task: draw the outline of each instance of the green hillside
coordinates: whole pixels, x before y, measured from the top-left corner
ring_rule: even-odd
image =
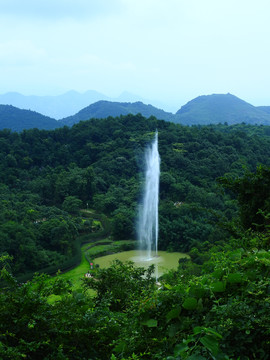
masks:
[[[175,113],[175,121],[187,125],[199,124],[206,125],[210,124],[227,123],[230,125],[244,122],[248,124],[259,124],[270,125],[270,116],[265,111],[246,102],[230,94],[212,94],[214,95],[200,96],[190,101]]]
[[[76,114],[72,116],[59,120],[64,124],[70,126],[82,120],[87,120],[91,118],[106,118],[109,116],[115,117],[116,116],[131,114],[135,115],[139,113],[146,117],[154,116],[159,119],[170,121],[173,121],[174,117],[172,113],[166,112],[151,105],[146,105],[141,102],[136,102],[132,103],[128,102],[117,102],[103,101],[99,101],[83,109]]]
[[[30,359],[97,360],[209,360],[264,360],[269,359],[270,303],[269,289],[270,249],[270,126],[234,125],[185,126],[136,114],[85,121],[53,130],[25,130],[19,133],[8,130],[0,130],[0,358],[10,360]],[[109,268],[90,267],[81,255],[81,244],[88,243],[85,255],[93,256],[98,253],[120,249],[120,240],[125,240],[125,246],[132,246],[135,238],[138,207],[144,186],[145,150],[153,138],[157,128],[161,163],[159,207],[159,248],[169,252],[183,252],[190,256],[180,261],[177,270],[172,270],[156,280],[152,268],[137,268],[131,263],[114,262]],[[82,277],[88,266],[92,277]],[[57,276],[59,268],[62,272],[74,269],[62,276]]]
[[[10,129],[13,131],[21,131],[25,129],[30,129],[34,128],[43,129],[53,129],[59,127],[60,125],[56,120],[33,111],[29,110],[23,110],[10,105],[0,105],[0,129]]]
[[[20,131],[33,128],[44,129],[54,129],[65,125],[70,126],[81,121],[92,119],[90,118],[103,119],[109,117],[124,116],[128,114],[140,114],[146,117],[154,116],[158,119],[178,123],[185,125],[197,125],[222,124],[226,123],[230,125],[243,123],[250,124],[259,124],[270,125],[270,116],[268,107],[255,107],[240,99],[230,94],[212,94],[214,95],[200,96],[190,101],[174,114],[159,109],[149,104],[147,105],[141,102],[122,102],[100,101],[94,103],[84,108],[74,115],[62,119],[57,121],[33,111],[27,110],[22,110],[12,106],[4,105],[0,105],[0,129],[8,128],[14,131]],[[58,107],[55,102],[54,107]],[[76,102],[76,96],[73,101]],[[67,95],[72,96],[72,93]]]
[[[80,227],[71,216],[78,213],[78,206],[94,208],[97,212],[106,214],[112,221],[112,235],[118,239],[136,238],[136,221],[138,200],[142,190],[142,173],[144,169],[143,151],[147,143],[152,139],[154,131],[158,128],[161,163],[160,194],[160,249],[186,252],[208,240],[211,244],[224,236],[218,225],[217,218],[225,216],[230,219],[237,213],[235,205],[229,202],[226,194],[222,195],[216,181],[218,177],[228,174],[232,176],[242,176],[244,167],[254,172],[257,164],[270,165],[270,146],[269,127],[242,126],[226,126],[189,127],[158,120],[153,117],[147,119],[140,115],[129,115],[114,118],[94,119],[76,124],[72,128],[65,127],[50,131],[28,130],[18,134],[5,130],[0,132],[1,152],[0,181],[3,193],[3,215],[2,232],[4,240],[1,244],[1,251],[10,251],[16,262],[16,274],[22,274],[62,262],[77,251],[75,238]],[[8,238],[16,239],[17,230],[24,233],[25,245],[14,249]],[[46,244],[46,235],[53,232],[50,242]],[[44,222],[39,219],[52,219]],[[33,227],[33,220],[38,222]],[[36,260],[36,252],[40,254]],[[28,254],[25,258],[26,247]]]

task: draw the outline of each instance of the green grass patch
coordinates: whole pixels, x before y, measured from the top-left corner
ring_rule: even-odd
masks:
[[[119,240],[117,241],[113,241],[114,244],[119,246],[119,245],[123,246],[124,245],[134,245],[135,247],[135,241],[133,240]]]
[[[97,244],[111,243],[115,243],[114,242],[113,240],[109,238],[105,238],[105,239],[98,240],[92,244],[95,246]]]
[[[82,253],[82,257],[81,262],[77,267],[71,270],[64,273],[58,275],[60,276],[67,280],[71,281],[74,290],[77,290],[82,288],[82,279],[84,278],[84,274],[88,272],[89,268],[89,264],[86,258],[85,257],[85,249],[90,245],[88,244],[84,244],[81,249]]]
[[[99,244],[101,245],[97,245],[90,248],[87,252],[88,257],[94,256],[92,257],[94,257],[99,254],[107,251],[111,251],[116,248],[111,244],[103,245]]]
[[[105,238],[106,239],[99,240],[94,243],[93,242],[84,244],[81,248],[82,256],[81,263],[75,268],[64,273],[60,273],[58,276],[62,277],[64,279],[69,280],[72,284],[72,290],[82,290],[82,280],[84,279],[84,275],[87,273],[90,268],[89,263],[87,259],[91,260],[107,252],[112,252],[112,253],[121,251],[123,247],[128,246],[134,244],[134,241],[130,240],[118,241],[112,241],[111,239]],[[106,243],[108,244],[101,244]]]

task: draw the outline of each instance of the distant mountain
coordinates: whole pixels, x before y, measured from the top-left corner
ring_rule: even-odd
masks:
[[[137,102],[139,101],[144,103],[148,102],[149,104],[149,100],[147,100],[138,95],[136,95],[126,91],[124,91],[116,98],[111,98],[106,100],[117,102]]]
[[[72,90],[63,94],[54,96],[38,96],[32,95],[28,96],[15,92],[11,92],[0,95],[0,104],[7,105],[12,105],[19,108],[29,110],[36,111],[47,116],[57,119],[59,119],[73,115],[80,111],[82,109],[98,101],[103,100],[122,102],[132,102],[139,101],[146,102],[146,100],[137,95],[132,94],[128,92],[123,92],[118,98],[111,98],[103,94],[93,90],[90,90],[82,93]]]
[[[19,108],[29,110],[36,111],[45,115],[53,118],[58,119],[69,116],[78,112],[78,111],[92,103],[93,103],[102,99],[105,100],[110,99],[105,95],[100,93],[92,90],[90,90],[82,94],[78,92],[72,90],[61,95],[55,96],[26,96],[19,93],[14,92],[10,92],[2,95],[0,95],[0,104],[8,105],[12,105]]]
[[[257,109],[259,109],[265,112],[266,113],[270,114],[270,106],[257,106]]]
[[[244,122],[248,124],[257,124],[270,125],[270,106],[264,106],[256,107],[230,94],[215,94],[200,96],[190,101],[174,114],[165,111],[149,104],[147,105],[141,101],[133,102],[114,102],[106,100],[101,100],[87,106],[82,109],[72,116],[65,117],[58,121],[52,118],[30,110],[23,110],[10,105],[0,105],[0,129],[9,128],[15,131],[20,131],[24,129],[36,128],[43,129],[52,129],[66,125],[70,126],[82,120],[87,120],[91,118],[105,118],[110,116],[114,117],[122,115],[142,113],[141,114],[146,117],[154,116],[158,119],[179,123],[185,125],[203,125],[223,123],[227,123],[230,125]],[[67,100],[71,104],[76,104],[77,92],[70,92],[63,95],[63,105]],[[16,98],[18,103],[22,95],[14,93],[9,93],[13,100]],[[127,93],[121,95],[124,98],[132,95]]]
[[[113,117],[122,115],[142,113],[141,114],[146,117],[155,116],[156,118],[168,121],[174,121],[174,116],[173,114],[157,108],[151,105],[146,105],[141,102],[128,103],[130,102],[117,102],[103,101],[99,101],[83,109],[76,114],[72,116],[63,119],[58,121],[66,125],[70,126],[82,120],[87,120],[91,118],[105,118],[109,116],[113,116]]]
[[[179,123],[189,125],[198,124],[202,125],[224,123],[226,122],[230,125],[244,122],[250,124],[259,124],[270,125],[270,114],[260,108],[254,106],[230,94],[215,94],[209,95],[200,96],[190,101],[175,113],[175,121]]]
[[[70,126],[82,120],[87,120],[91,118],[105,118],[109,116],[115,116],[140,113],[147,118],[152,115],[159,119],[180,123],[186,125],[203,125],[223,123],[227,123],[230,125],[244,122],[248,124],[259,124],[270,125],[270,109],[268,112],[268,107],[256,107],[246,102],[231,94],[214,94],[212,95],[200,96],[190,101],[174,114],[166,112],[151,105],[147,105],[141,102],[121,102],[99,101],[86,107],[74,115],[60,120],[61,123]]]
[[[48,129],[54,129],[62,125],[56,120],[33,111],[27,110],[23,110],[10,105],[0,105],[0,129],[5,129],[5,128],[20,132],[25,129],[29,129],[34,128],[50,130]]]

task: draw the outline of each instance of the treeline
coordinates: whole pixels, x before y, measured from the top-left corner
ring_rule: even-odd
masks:
[[[254,172],[258,164],[270,165],[270,132],[267,126],[249,126],[244,124],[233,126],[220,125],[187,127],[159,120],[153,117],[147,119],[139,115],[129,115],[120,117],[103,119],[94,119],[76,124],[71,128],[65,127],[50,131],[33,129],[17,133],[6,130],[0,131],[0,181],[1,185],[0,220],[1,252],[14,256],[15,274],[20,274],[64,262],[74,254],[76,246],[76,238],[81,232],[92,231],[91,225],[81,218],[79,208],[93,208],[111,218],[112,234],[116,239],[136,238],[137,209],[143,187],[144,153],[145,148],[153,138],[154,133],[158,128],[159,136],[159,150],[161,159],[160,200],[160,248],[173,251],[189,251],[196,246],[199,251],[208,244],[222,242],[227,235],[225,223],[235,218],[238,213],[237,205],[215,180],[225,175],[234,178],[241,176],[248,170]]]

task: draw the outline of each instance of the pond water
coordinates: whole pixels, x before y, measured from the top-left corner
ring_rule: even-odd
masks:
[[[102,269],[110,266],[114,260],[118,259],[123,262],[126,261],[133,261],[136,266],[144,267],[146,268],[153,264],[155,265],[155,277],[157,278],[163,274],[167,271],[173,269],[177,269],[178,265],[179,258],[189,258],[189,256],[183,253],[174,252],[158,251],[158,256],[154,256],[148,260],[147,255],[147,251],[134,250],[130,251],[126,251],[97,258],[94,261],[94,263],[99,265]]]

